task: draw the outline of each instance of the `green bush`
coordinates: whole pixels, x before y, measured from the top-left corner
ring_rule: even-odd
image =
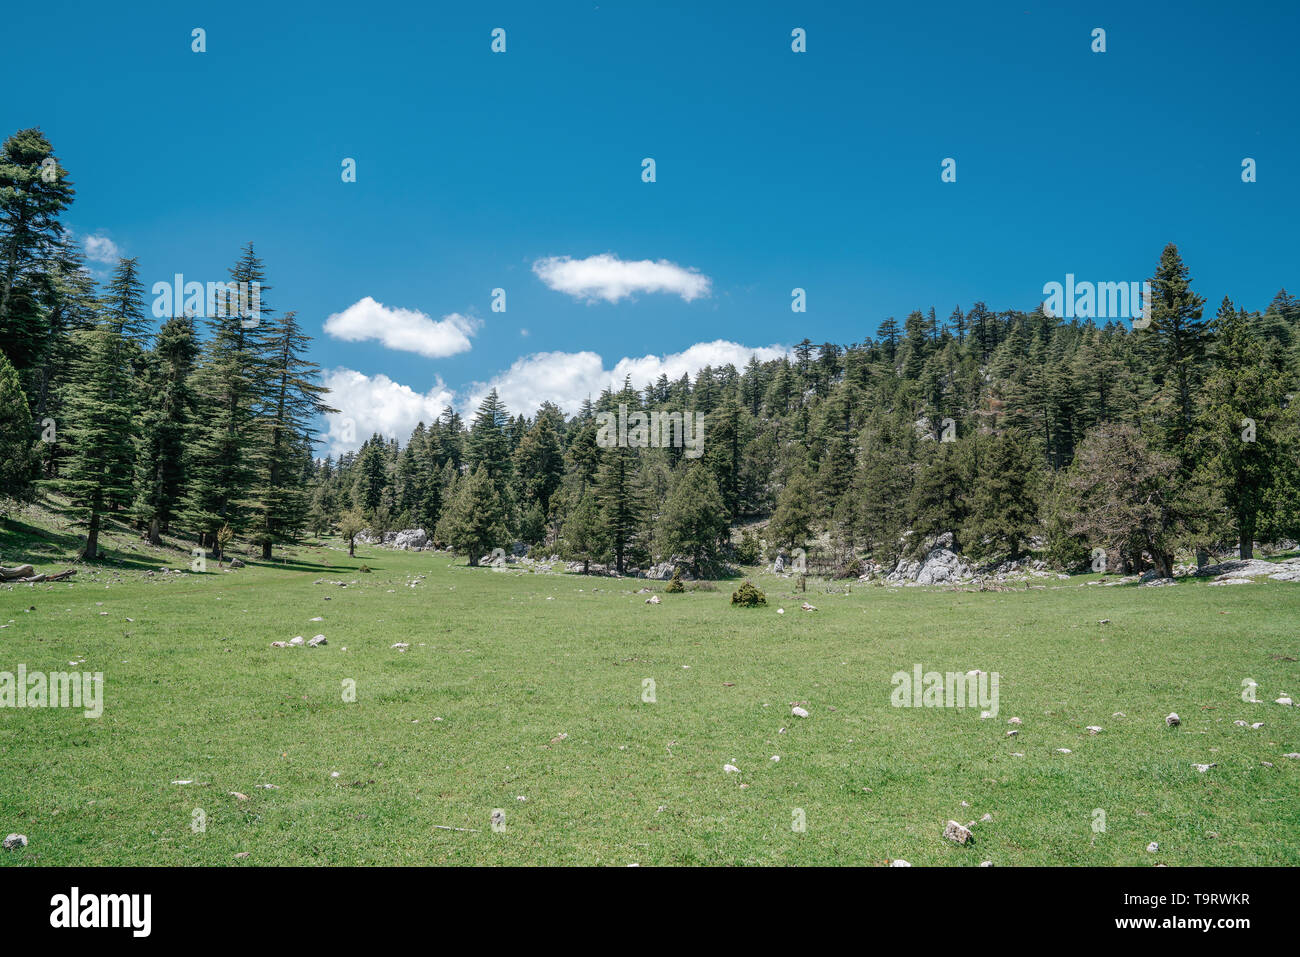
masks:
[[[675,568],[672,578],[666,589],[666,592],[675,594],[684,592],[684,587],[680,572],[680,568]]]
[[[747,580],[732,594],[731,604],[749,607],[755,607],[767,604],[764,593]]]

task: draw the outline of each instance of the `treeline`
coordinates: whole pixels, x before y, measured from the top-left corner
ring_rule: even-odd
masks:
[[[230,280],[262,291],[256,314],[221,309],[201,321],[190,315],[168,318],[156,329],[134,259],[120,259],[103,289],[97,289],[59,218],[74,198],[73,184],[39,129],[16,132],[0,148],[0,256],[4,256],[0,305],[0,493],[16,499],[45,489],[67,497],[85,522],[84,559],[95,559],[105,516],[133,522],[157,545],[164,533],[184,534],[219,554],[236,537],[259,544],[266,559],[274,544],[296,541],[307,523],[317,418],[327,411],[316,365],[304,358],[309,342],[291,311],[278,316],[268,305],[263,265],[250,242],[230,271]]]
[[[439,543],[478,557],[515,540],[584,561],[610,562],[618,570],[676,556],[701,566],[726,558],[752,563],[760,556],[756,536],[731,530],[764,518],[769,547],[806,547],[819,540],[842,568],[865,558],[887,567],[949,532],[966,555],[992,560],[1038,553],[1060,568],[1078,568],[1100,547],[1124,568],[1171,571],[1176,551],[1204,556],[1234,547],[1249,558],[1254,541],[1300,538],[1300,301],[1281,290],[1263,314],[1238,309],[1226,298],[1209,318],[1175,246],[1169,245],[1156,263],[1149,325],[1136,331],[1119,322],[1061,321],[1036,310],[993,312],[981,302],[940,322],[933,309],[882,323],[876,336],[845,347],[802,341],[787,359],[703,369],[695,376],[605,392],[570,419],[548,403],[532,418],[511,414],[491,392],[467,427],[450,408],[405,443],[374,435],[356,452],[318,464],[311,522],[322,533],[341,519],[344,533],[421,526]],[[703,456],[691,460],[681,448],[601,447],[599,413],[629,410],[699,411],[707,417]]]
[[[883,322],[874,335],[844,346],[802,340],[787,358],[608,389],[570,417],[549,402],[530,416],[511,411],[491,392],[468,423],[450,408],[403,441],[376,435],[339,459],[312,455],[324,397],[295,317],[268,309],[263,267],[249,246],[230,272],[231,281],[261,285],[261,320],[249,330],[238,316],[209,318],[204,338],[191,318],[171,318],[152,331],[134,261],[122,260],[104,290],[96,291],[58,221],[73,187],[38,130],[11,136],[0,153],[0,250],[4,266],[0,324],[0,479],[9,495],[43,487],[69,496],[86,518],[90,556],[102,515],[125,517],[153,536],[177,530],[218,550],[232,539],[261,543],[263,556],[306,533],[355,536],[416,526],[473,561],[516,542],[622,570],[680,557],[701,570],[726,559],[751,564],[762,556],[757,524],[769,549],[807,547],[847,570],[865,560],[887,567],[949,533],[965,554],[988,561],[1036,553],[1061,568],[1078,568],[1100,547],[1125,568],[1171,571],[1175,554],[1250,553],[1254,542],[1300,539],[1300,301],[1281,290],[1263,313],[1246,311],[1225,298],[1210,316],[1175,246],[1163,249],[1152,275],[1149,324],[1054,319],[1042,310],[994,312],[981,302],[940,319],[934,309]],[[703,413],[703,455],[677,444],[611,442],[601,414],[635,412]]]

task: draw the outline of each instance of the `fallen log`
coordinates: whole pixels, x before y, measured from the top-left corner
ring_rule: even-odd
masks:
[[[8,583],[35,583],[61,581],[70,578],[77,573],[77,569],[66,569],[62,572],[51,575],[36,573],[34,567],[29,564],[12,568],[7,568],[0,566],[0,581]]]

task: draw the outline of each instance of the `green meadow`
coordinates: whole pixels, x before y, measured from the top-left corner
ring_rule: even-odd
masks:
[[[1001,592],[808,583],[752,571],[769,604],[752,610],[729,605],[737,580],[671,595],[660,582],[473,568],[446,552],[403,552],[360,546],[354,559],[334,541],[292,550],[284,560],[191,574],[185,554],[108,536],[109,559],[62,583],[0,588],[0,670],[103,672],[103,716],[94,719],[70,708],[0,709],[0,832],[27,834],[29,846],[0,854],[0,865],[549,864],[592,865],[878,865],[899,857],[917,865],[1300,865],[1300,759],[1300,716],[1274,698],[1300,693],[1300,585],[1263,581],[1237,587],[1090,585],[1084,576]],[[1000,677],[997,717],[981,718],[978,708],[893,708],[891,675],[918,665],[937,672],[995,671]],[[0,534],[0,555],[27,554],[49,572],[76,541],[10,519]],[[947,820],[973,824],[974,844],[958,846],[941,837]],[[323,647],[272,647],[271,642],[325,634]],[[1258,703],[1243,701],[1243,679],[1256,681]]]

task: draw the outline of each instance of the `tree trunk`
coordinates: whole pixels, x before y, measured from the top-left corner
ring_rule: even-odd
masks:
[[[1206,549],[1202,548],[1196,548],[1196,559],[1198,572],[1202,571],[1207,566],[1209,559],[1209,555]]]
[[[589,572],[589,565],[590,561],[589,558],[584,558],[583,565],[583,574],[588,576]]]
[[[148,535],[148,540],[151,545],[156,546],[161,546],[162,544],[159,532],[159,521],[155,515],[150,521]]]
[[[272,544],[268,539],[262,543],[262,559],[265,561],[272,561]]]
[[[1244,559],[1253,559],[1253,546],[1255,527],[1254,519],[1243,517],[1239,520],[1239,558]]]
[[[1172,577],[1172,556],[1159,550],[1153,550],[1153,557],[1158,577],[1162,578],[1168,578]]]
[[[94,560],[98,557],[97,544],[100,525],[100,517],[98,511],[92,511],[85,545],[80,556],[83,560],[89,561]]]
[[[349,552],[348,550],[349,557],[355,557],[355,542],[353,538],[349,538]]]

